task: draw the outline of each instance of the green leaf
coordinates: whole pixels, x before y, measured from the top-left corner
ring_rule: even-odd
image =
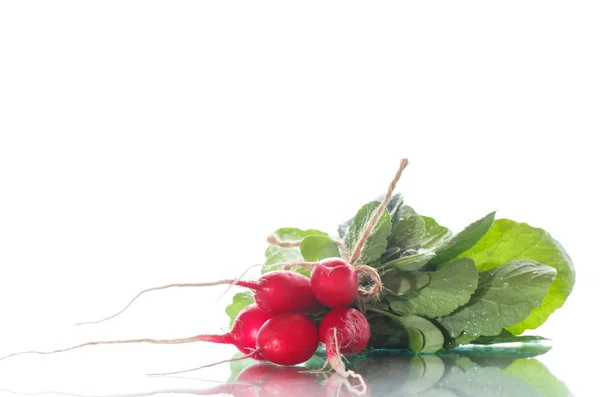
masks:
[[[394,295],[388,295],[387,298],[390,303],[396,300],[405,300],[404,296],[408,296],[420,289],[425,287],[429,283],[431,278],[430,273],[426,272],[414,271],[409,272],[392,269],[382,274],[382,282],[386,290],[390,291]],[[403,297],[397,297],[396,295],[399,295]]]
[[[551,373],[544,364],[534,359],[529,358],[527,359],[519,359],[503,370],[503,374],[510,375],[525,381],[536,390],[542,393],[543,397],[563,397],[572,396],[572,394],[566,385]]]
[[[443,347],[444,337],[440,330],[432,323],[426,319],[413,315],[401,317],[385,311],[369,307],[369,311],[378,313],[392,320],[406,329],[409,340],[409,346],[414,352],[429,353],[433,353],[438,351]]]
[[[391,198],[386,207],[390,216],[392,223],[396,223],[401,212],[401,207],[403,203],[403,196],[399,193],[395,193]],[[377,201],[381,202],[384,196],[381,196]]]
[[[452,236],[452,232],[447,228],[438,224],[433,218],[425,216],[421,216],[424,222],[425,227],[425,231],[421,239],[421,249],[434,250],[441,245]]]
[[[500,344],[507,343],[516,343],[543,342],[548,342],[549,344],[549,339],[538,336],[530,335],[514,335],[505,329],[503,329],[499,335],[493,336],[481,336],[471,341],[473,344],[482,345]]]
[[[424,338],[424,343],[421,349],[414,352],[429,353],[434,353],[438,351],[443,347],[444,339],[443,335],[439,329],[431,322],[421,317],[412,315],[404,317],[397,317],[399,323],[408,329],[418,329]],[[409,335],[409,343],[411,343],[410,334]]]
[[[274,246],[270,246],[266,249],[265,254],[266,260],[264,265],[274,265],[287,262],[303,260],[303,257],[298,247],[287,248]],[[304,230],[296,228],[282,228],[273,233],[274,235],[283,241],[299,241],[310,236],[328,236],[327,233],[312,229]],[[291,269],[310,277],[310,271],[304,268],[299,267],[295,267]],[[262,273],[281,269],[281,267],[270,267],[268,268],[263,268]]]
[[[556,274],[556,270],[548,266],[530,260],[518,260],[495,268],[491,270],[480,273],[478,287],[468,303],[451,314],[440,319],[440,323],[445,327],[453,338],[459,337],[464,332],[467,336],[477,337],[481,335],[488,336],[499,335],[503,328],[513,326],[527,317],[532,310],[540,305],[545,297]]]
[[[301,242],[300,247],[300,251],[305,261],[316,262],[327,258],[340,257],[340,252],[338,247],[332,239],[326,236],[313,235],[304,238]]]
[[[397,221],[393,226],[388,239],[389,246],[400,248],[402,252],[411,249],[418,249],[421,245],[421,239],[425,232],[425,222],[412,208],[404,204],[400,209],[400,214]]]
[[[226,313],[230,318],[230,326],[232,326],[236,318],[240,311],[246,307],[254,302],[254,298],[251,292],[243,292],[235,294],[233,298],[233,302],[226,307]]]
[[[430,263],[436,265],[451,260],[472,247],[488,232],[494,222],[495,212],[492,212],[481,219],[471,224],[459,233],[453,236],[435,250],[436,256]]]
[[[496,336],[483,336],[476,339],[472,341],[473,344],[488,345],[494,344],[513,343],[523,343],[544,341],[548,341],[548,339],[543,337],[531,335],[513,335],[504,330],[509,335],[503,334]]]
[[[534,329],[543,324],[552,312],[563,305],[573,288],[575,281],[575,270],[571,259],[562,246],[552,236],[542,229],[535,228],[525,223],[519,223],[506,219],[500,219],[495,222],[490,230],[474,247],[463,253],[460,257],[468,257],[474,260],[480,271],[488,270],[510,261],[521,259],[533,260],[555,268],[558,273],[543,303],[537,308],[533,310],[529,317],[509,329],[513,334],[519,334],[528,329]]]
[[[419,270],[433,258],[435,257],[435,253],[431,252],[423,252],[412,255],[405,256],[385,263],[380,266],[383,267],[395,267],[400,270],[406,271]]]
[[[407,315],[411,314],[433,318],[448,315],[461,306],[469,302],[471,296],[477,288],[478,278],[477,268],[472,260],[463,258],[440,265],[436,271],[429,273],[430,281],[426,286],[410,294],[396,299],[390,303],[391,309],[398,314]]]
[[[389,213],[385,209],[375,227],[370,235],[367,239],[363,249],[361,257],[359,260],[360,263],[367,264],[377,261],[385,251],[387,246],[387,239],[390,233],[392,226]],[[348,224],[348,229],[345,235],[345,244],[349,250],[353,249],[360,237],[364,228],[369,221],[373,213],[381,203],[374,201],[363,206],[352,220]]]

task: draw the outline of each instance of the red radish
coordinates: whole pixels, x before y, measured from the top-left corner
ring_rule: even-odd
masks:
[[[294,365],[302,363],[306,361],[312,357],[316,351],[319,343],[319,331],[313,322],[307,317],[298,313],[285,313],[274,316],[265,322],[258,332],[256,342],[257,349],[253,354],[259,353],[265,359],[273,363],[281,365]],[[189,372],[228,362],[239,360],[251,357],[251,354],[233,359],[221,361],[199,367],[173,372],[157,374],[152,375],[171,375]]]
[[[308,318],[300,314],[294,313],[287,313],[275,316],[268,320],[259,331],[257,337],[257,345],[260,353],[266,359],[274,363],[282,365],[292,365],[299,364],[308,360],[316,352],[319,342],[319,331],[313,322]]]
[[[257,305],[273,314],[290,313],[307,313],[314,309],[318,304],[311,288],[310,279],[303,275],[291,271],[281,270],[268,273],[264,275],[255,283],[236,283],[254,290],[254,297]]]
[[[221,285],[225,284],[236,285],[253,290],[256,304],[263,309],[273,314],[290,313],[294,312],[301,313],[308,313],[314,310],[319,304],[312,291],[309,278],[296,272],[284,270],[278,270],[263,275],[256,281],[249,281],[230,279],[220,280],[215,282],[171,284],[147,289],[140,292],[121,310],[115,314],[101,320],[76,324],[79,325],[100,323],[113,318],[119,315],[129,308],[133,302],[137,300],[140,296],[148,292],[176,287],[199,287]]]
[[[238,348],[243,354],[252,354],[251,358],[259,360],[264,360],[261,354],[256,352],[257,348],[256,343],[257,334],[264,323],[272,317],[272,314],[262,309],[255,304],[251,304],[239,312],[232,328],[229,333],[222,335],[199,335],[197,338],[198,341],[206,341],[215,343],[232,344]]]
[[[358,275],[354,267],[343,259],[339,258],[331,258],[323,260],[313,268],[310,279],[312,290],[318,300],[326,307],[333,308],[348,307],[355,299],[359,290]]]
[[[199,335],[187,338],[165,340],[145,339],[125,340],[105,341],[91,342],[65,349],[48,352],[38,352],[34,351],[17,353],[1,358],[0,360],[16,355],[27,353],[48,354],[63,352],[92,345],[113,344],[127,344],[140,343],[163,344],[175,344],[190,343],[204,341],[225,344],[231,344],[237,347],[239,350],[250,358],[258,360],[265,360],[257,350],[257,335],[262,326],[272,317],[272,314],[262,309],[255,304],[251,304],[242,310],[237,316],[233,326],[229,333],[217,335]]]
[[[361,376],[356,374],[352,371],[346,370],[341,357],[342,354],[355,354],[364,350],[370,338],[370,327],[368,322],[364,315],[356,309],[350,308],[339,308],[331,311],[324,316],[320,325],[320,341],[325,345],[327,360],[333,369],[345,378],[351,376],[361,380],[361,383],[364,383]]]

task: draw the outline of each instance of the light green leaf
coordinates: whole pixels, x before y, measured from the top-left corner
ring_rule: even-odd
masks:
[[[421,244],[421,239],[425,232],[425,222],[412,208],[404,204],[400,209],[398,220],[393,226],[388,241],[389,246],[400,248],[402,252],[411,249],[418,249]]]
[[[412,255],[405,256],[385,263],[380,266],[388,268],[391,267],[396,267],[397,269],[405,271],[418,270],[420,269],[426,264],[434,257],[435,257],[435,253],[431,252],[422,252]]]
[[[274,246],[270,246],[266,249],[265,254],[266,260],[264,265],[274,265],[294,261],[300,261],[304,259],[298,247],[287,248]],[[327,233],[312,229],[304,230],[296,228],[282,228],[273,233],[274,235],[283,241],[299,241],[309,236],[327,236]],[[304,268],[299,267],[295,267],[291,269],[305,275],[310,276],[310,271]],[[262,269],[262,273],[281,269],[281,267],[270,267]]]
[[[385,208],[383,213],[372,232],[366,240],[359,263],[368,264],[377,261],[385,251],[387,246],[387,239],[390,233],[392,225],[389,214]],[[345,237],[345,244],[350,251],[354,248],[371,216],[380,204],[377,200],[363,206],[352,220],[348,224],[348,228]]]
[[[410,294],[396,299],[390,303],[391,309],[398,314],[407,315],[411,314],[433,318],[448,315],[461,306],[467,303],[477,287],[478,279],[478,271],[473,261],[465,258],[441,264],[436,271],[429,273],[430,281],[426,286]]]
[[[486,234],[494,222],[495,212],[492,212],[481,219],[471,224],[459,233],[453,236],[435,250],[437,256],[431,260],[430,264],[439,264],[451,260],[472,247]]]
[[[234,295],[232,303],[226,307],[226,313],[230,318],[230,326],[232,326],[236,318],[240,311],[246,307],[254,302],[254,298],[251,292],[243,292],[242,293],[238,293]]]
[[[421,216],[424,222],[425,227],[425,231],[421,239],[421,249],[434,250],[444,243],[444,242],[450,238],[452,234],[450,230],[447,228],[438,224],[433,218],[425,216]]]
[[[480,271],[488,270],[510,261],[521,259],[533,260],[555,268],[558,273],[543,303],[537,308],[523,321],[508,329],[514,334],[519,334],[528,329],[534,329],[543,324],[552,312],[563,305],[573,288],[575,281],[575,270],[571,259],[562,246],[552,236],[542,229],[532,227],[525,223],[519,223],[506,219],[500,219],[495,222],[490,230],[474,247],[463,253],[460,257],[468,257],[474,260]]]
[[[446,317],[442,317],[439,321],[449,332],[451,337],[458,338],[464,332],[467,336],[477,337],[482,335],[491,336],[500,334],[503,328],[513,326],[527,317],[533,309],[539,306],[545,297],[556,274],[556,270],[548,266],[530,260],[519,260],[495,268],[491,270],[480,273],[478,287],[467,304]]]
[[[311,262],[316,262],[327,258],[340,257],[340,252],[338,247],[332,239],[326,236],[313,235],[304,238],[301,242],[300,246],[300,250],[304,260]]]

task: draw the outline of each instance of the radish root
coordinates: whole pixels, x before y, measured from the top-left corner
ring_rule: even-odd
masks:
[[[259,352],[259,349],[257,349],[246,355],[234,358],[228,360],[224,360],[210,364],[190,369],[182,370],[173,372],[165,373],[159,373],[147,374],[147,376],[164,376],[173,375],[191,372],[225,363],[233,362],[242,360],[250,358],[255,354]]]
[[[136,344],[140,343],[159,344],[180,344],[198,342],[202,336],[201,335],[185,338],[160,340],[144,338],[144,339],[121,340],[105,341],[100,341],[90,342],[67,348],[51,351],[27,351],[14,353],[1,358],[0,361],[14,356],[26,354],[33,354],[46,355],[60,353],[69,351],[85,347],[97,345],[126,344]]]
[[[340,348],[338,339],[337,334],[337,328],[333,329],[334,354],[327,354],[327,361],[331,367],[335,372],[341,376],[346,379],[351,377],[357,379],[360,384],[361,390],[351,386],[349,387],[350,391],[354,394],[361,395],[366,393],[367,387],[363,377],[351,370],[347,370],[343,361],[343,356],[340,352]]]
[[[145,289],[137,294],[123,309],[116,313],[110,316],[100,320],[87,322],[83,322],[75,324],[76,326],[81,325],[97,324],[114,318],[118,316],[127,310],[139,297],[148,292],[178,287],[198,287],[213,286],[227,284],[234,285],[238,285],[250,288],[256,287],[256,283],[240,281],[236,279],[226,279],[213,282],[197,283],[182,283],[170,284],[162,286]]]

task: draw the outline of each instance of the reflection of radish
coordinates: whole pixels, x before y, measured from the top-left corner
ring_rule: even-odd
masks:
[[[350,376],[363,379],[352,371],[346,370],[341,355],[344,354],[355,354],[360,352],[365,349],[370,337],[370,327],[367,320],[363,314],[357,310],[352,308],[341,308],[333,310],[324,316],[320,325],[320,341],[325,345],[327,360],[333,369],[339,374],[346,378]]]
[[[325,386],[325,397],[351,397],[359,395],[370,397],[371,395],[371,390],[366,380],[359,378],[346,378],[336,373],[327,379]]]
[[[259,363],[246,368],[240,373],[236,379],[237,382],[257,384],[260,397],[270,397],[283,396],[288,397],[299,396],[316,396],[320,394],[321,388],[319,383],[319,379],[316,375],[308,373],[305,367],[281,366],[265,363]]]
[[[316,297],[324,306],[332,308],[345,307],[349,306],[356,298],[359,286],[357,272],[353,266],[341,258],[332,258],[323,260],[313,268],[310,279],[312,290]]]

